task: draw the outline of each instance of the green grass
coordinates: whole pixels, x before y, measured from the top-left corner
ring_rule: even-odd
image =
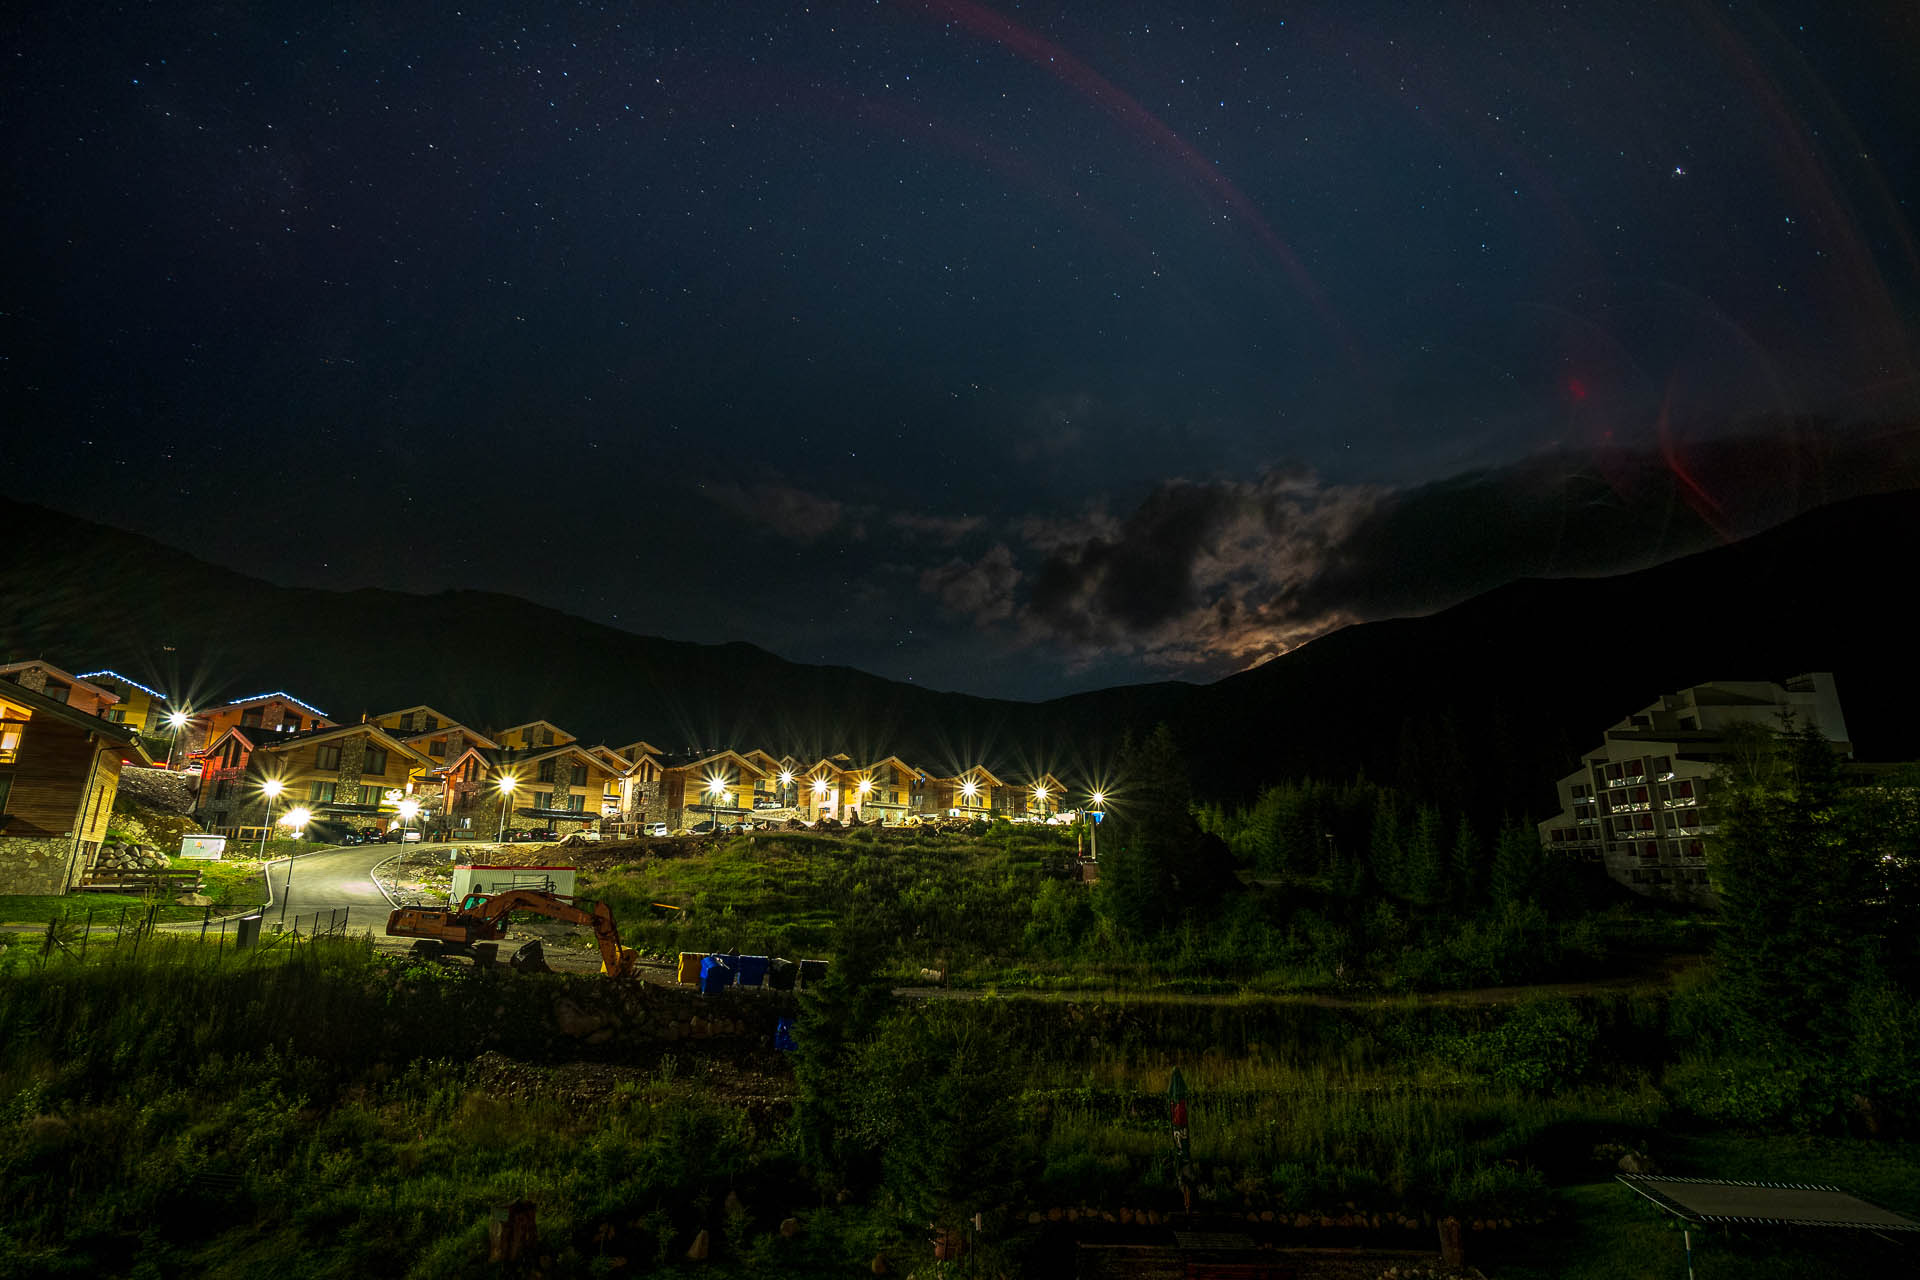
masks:
[[[1471,1258],[1494,1280],[1665,1280],[1685,1274],[1685,1248],[1679,1221],[1615,1180],[1571,1184],[1558,1193],[1559,1216],[1551,1227],[1510,1238],[1469,1240]],[[1837,1185],[1885,1207],[1920,1217],[1920,1144],[1792,1136],[1691,1132],[1664,1135],[1655,1147],[1664,1171],[1680,1175]],[[1693,1264],[1698,1280],[1857,1280],[1859,1276],[1904,1274],[1912,1267],[1911,1249],[1859,1232],[1754,1228],[1693,1227]]]
[[[1688,1035],[1682,998],[1643,990],[1492,1005],[1406,995],[1334,1002],[1280,989],[1270,970],[1215,979],[1208,966],[1246,941],[1186,929],[1144,944],[1106,931],[1080,888],[1054,880],[1061,843],[1047,834],[897,841],[767,834],[647,854],[582,886],[612,903],[627,939],[659,953],[726,948],[799,956],[832,954],[845,912],[878,923],[882,980],[948,961],[961,979],[1030,995],[886,1005],[846,1051],[853,1129],[877,1151],[912,1150],[915,1160],[966,1134],[968,1109],[924,1105],[929,1087],[971,1097],[924,1046],[965,1046],[1007,1071],[990,1086],[1017,1144],[1015,1210],[1074,1204],[1170,1208],[1180,1196],[1168,1154],[1166,1082],[1176,1066],[1187,1080],[1199,1206],[1218,1211],[1457,1213],[1546,1223],[1468,1237],[1471,1260],[1495,1279],[1683,1275],[1678,1233],[1660,1212],[1608,1179],[1619,1147],[1645,1149],[1675,1174],[1837,1183],[1898,1210],[1920,1214],[1920,1149],[1910,1142],[1744,1135],[1701,1122],[1670,1067],[1713,1048]],[[605,995],[603,979],[487,973],[378,956],[365,943],[277,941],[243,954],[178,935],[96,941],[85,958],[42,954],[29,933],[0,956],[0,1276],[126,1273],[439,1276],[482,1274],[487,1212],[503,1199],[536,1201],[549,1274],[591,1274],[624,1256],[635,1273],[678,1258],[701,1225],[713,1231],[712,1276],[852,1273],[883,1247],[904,1274],[925,1264],[924,1221],[904,1213],[889,1172],[805,1169],[783,1105],[806,1085],[786,1056],[768,1054],[749,1109],[731,1089],[735,1063],[688,1044],[636,1074],[626,1046],[578,1047],[551,1032],[555,1001]],[[1870,1241],[1711,1232],[1695,1237],[1699,1277],[1901,1274]],[[586,1077],[620,1068],[629,1074],[588,1102],[568,1093],[495,1095],[474,1060],[490,1050]],[[206,864],[229,902],[261,889],[253,864]],[[996,1244],[1016,1259],[1032,1238],[1017,1228]],[[805,1224],[797,1242],[773,1232],[790,1212]],[[687,908],[675,922],[649,915],[653,900]],[[77,905],[70,899],[13,899],[37,911]],[[935,1111],[946,1128],[930,1136],[913,1127]],[[722,1210],[729,1190],[748,1205],[738,1216]]]

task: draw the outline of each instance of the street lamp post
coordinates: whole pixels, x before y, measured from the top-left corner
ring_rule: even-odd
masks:
[[[166,721],[173,731],[170,742],[166,768],[171,771],[180,734],[191,718],[189,713],[183,710],[174,710],[167,715]]]
[[[1097,833],[1099,822],[1103,818],[1105,798],[1102,792],[1096,791],[1090,795],[1090,815],[1093,819],[1089,826],[1089,836],[1092,861],[1098,863],[1097,844]]]
[[[1037,784],[1033,789],[1033,794],[1039,816],[1042,821],[1046,818],[1045,805],[1049,795],[1048,790],[1044,784]]]
[[[273,803],[284,790],[284,782],[277,778],[269,778],[261,785],[267,804],[266,821],[262,824],[260,851],[260,857],[264,861],[264,850],[268,833],[274,822],[272,811]]]
[[[792,808],[797,797],[793,794],[794,776],[790,771],[782,771],[779,777],[782,789],[781,794],[781,803],[783,808]]]
[[[496,843],[504,841],[504,830],[508,804],[518,782],[512,775],[505,775],[498,779],[496,784],[499,794],[500,812],[499,829],[496,836]]]
[[[864,821],[864,805],[873,788],[873,784],[871,778],[862,778],[858,785],[860,818]]]
[[[825,777],[815,777],[812,788],[815,799],[814,810],[814,820],[818,822],[821,810],[824,806],[829,789],[828,783]]]
[[[297,840],[311,816],[310,811],[303,807],[295,807],[280,819],[281,823],[290,826]],[[289,899],[294,859],[293,854],[290,850],[287,860],[286,874],[283,882],[282,905],[279,921],[284,924]]]
[[[724,783],[722,779],[716,777],[710,779],[707,786],[710,802],[710,833],[715,834],[719,833],[717,814],[719,801],[724,791]]]
[[[419,801],[409,798],[400,801],[397,810],[402,820],[402,836],[401,843],[405,844],[405,834],[410,828],[411,821],[418,813],[420,809]]]

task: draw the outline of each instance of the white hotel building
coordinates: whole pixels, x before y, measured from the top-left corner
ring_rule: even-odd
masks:
[[[1599,746],[1587,753],[1580,769],[1557,782],[1561,814],[1539,825],[1542,843],[1550,854],[1600,860],[1610,877],[1639,893],[1705,903],[1711,901],[1704,842],[1716,829],[1714,769],[1728,751],[1727,729],[1740,724],[1815,726],[1844,755],[1851,756],[1851,744],[1831,673],[1815,673],[1791,678],[1784,685],[1757,681],[1720,681],[1699,685],[1665,696],[1606,730]]]

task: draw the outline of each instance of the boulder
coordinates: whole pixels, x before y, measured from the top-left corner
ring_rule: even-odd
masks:
[[[604,1027],[606,1020],[599,1015],[587,1012],[571,1000],[563,997],[555,1002],[553,1009],[554,1022],[560,1033],[569,1037],[582,1038],[590,1036]]]
[[[1659,1166],[1652,1158],[1644,1153],[1629,1151],[1619,1158],[1617,1167],[1621,1173],[1651,1175],[1659,1172]]]
[[[189,892],[178,896],[175,900],[176,904],[185,907],[199,907],[204,908],[214,905],[212,898],[204,894],[196,892]]]
[[[710,1239],[708,1230],[702,1228],[696,1235],[685,1256],[690,1260],[704,1260],[708,1258],[710,1250]]]
[[[778,1230],[780,1235],[784,1238],[793,1239],[799,1232],[799,1223],[797,1218],[789,1217],[781,1221]]]

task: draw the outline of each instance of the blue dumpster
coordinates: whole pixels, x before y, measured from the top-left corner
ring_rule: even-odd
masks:
[[[743,987],[757,987],[762,986],[769,972],[769,958],[765,956],[739,956],[733,962],[736,984]]]
[[[703,995],[713,995],[724,991],[731,983],[733,975],[731,968],[724,959],[716,955],[709,955],[702,961],[701,972],[700,990]]]
[[[799,961],[799,986],[803,988],[809,987],[825,978],[829,962],[822,960],[804,960]]]

